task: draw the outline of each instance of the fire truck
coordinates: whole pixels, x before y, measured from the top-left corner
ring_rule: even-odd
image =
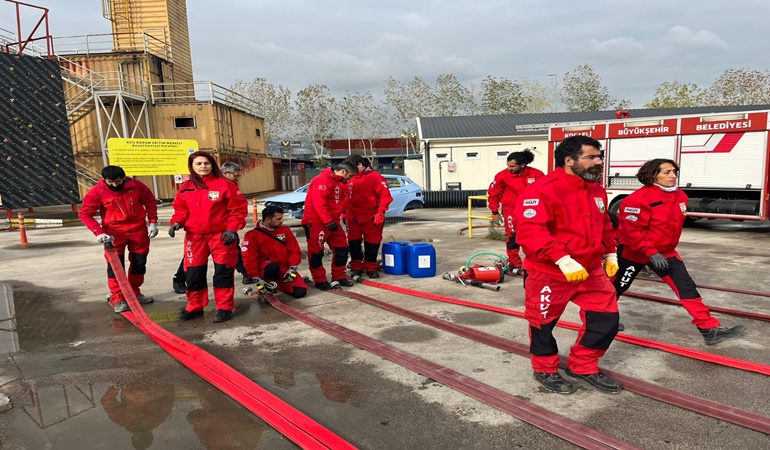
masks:
[[[602,182],[607,190],[610,204],[609,211],[618,212],[620,201],[641,186],[635,175],[643,163],[654,158],[673,159],[680,165],[679,187],[689,196],[687,216],[691,220],[699,219],[768,220],[768,165],[770,150],[768,139],[768,111],[741,113],[617,120],[556,126],[549,129],[549,156],[552,161],[555,146],[568,136],[587,135],[601,142],[605,153],[604,170]]]

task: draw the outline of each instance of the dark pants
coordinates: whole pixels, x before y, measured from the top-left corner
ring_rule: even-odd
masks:
[[[618,257],[619,269],[613,282],[618,298],[628,290],[641,269],[646,265],[656,273],[674,292],[684,307],[693,319],[692,323],[701,328],[710,328],[719,326],[720,322],[710,314],[708,307],[704,305],[695,283],[688,272],[683,261],[676,257],[668,257],[669,268],[665,270],[658,270],[650,263],[638,263],[622,257],[623,249],[622,244],[618,249]]]
[[[247,275],[245,268],[243,264],[242,254],[240,248],[239,241],[239,237],[235,244],[238,246],[238,260],[234,269],[243,276]],[[186,283],[186,279],[184,269],[184,257],[182,261],[181,261],[177,271],[174,276],[174,281],[184,283]]]

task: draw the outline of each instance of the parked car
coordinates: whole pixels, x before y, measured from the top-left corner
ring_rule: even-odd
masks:
[[[424,200],[421,187],[413,181],[408,176],[384,174],[383,176],[388,184],[393,201],[386,213],[386,217],[398,217],[403,216],[404,212],[408,210],[423,208]],[[292,192],[266,198],[262,200],[265,206],[276,206],[281,207],[284,211],[284,217],[301,219],[304,212],[304,204],[309,184],[307,184]]]

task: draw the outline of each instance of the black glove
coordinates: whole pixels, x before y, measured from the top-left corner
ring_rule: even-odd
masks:
[[[259,293],[269,293],[271,294],[274,293],[278,285],[274,282],[268,282],[258,277],[254,277],[256,278],[252,278]]]
[[[288,283],[292,281],[296,278],[297,274],[297,267],[295,266],[291,266],[288,271],[284,274],[283,279],[283,283]]]
[[[171,225],[168,231],[168,235],[172,238],[176,237],[175,236],[175,232],[181,228],[180,224],[179,223],[175,223]]]
[[[224,245],[228,246],[236,242],[237,238],[237,234],[232,231],[228,230],[224,232],[223,233],[221,239],[223,241]]]
[[[330,231],[335,232],[339,230],[339,226],[334,222],[330,222],[330,223],[324,225],[330,230]]]
[[[651,262],[655,269],[662,271],[669,269],[669,264],[666,258],[660,253],[654,253],[650,258]]]

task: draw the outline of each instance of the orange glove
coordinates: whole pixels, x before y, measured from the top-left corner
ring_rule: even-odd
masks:
[[[374,216],[374,225],[382,225],[384,222],[385,218],[383,214],[378,214]]]
[[[619,269],[617,253],[610,253],[604,255],[604,264],[605,272],[608,277],[612,277],[616,274]]]

